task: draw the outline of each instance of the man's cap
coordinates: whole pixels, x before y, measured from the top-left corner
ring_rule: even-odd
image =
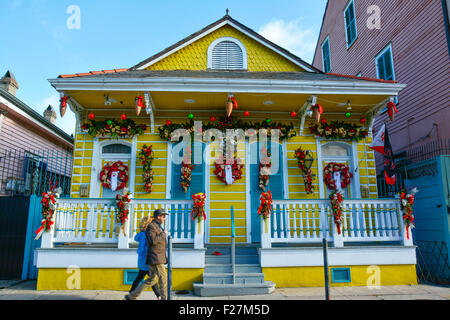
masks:
[[[169,215],[162,209],[158,209],[154,211],[153,217],[155,218],[162,215]]]

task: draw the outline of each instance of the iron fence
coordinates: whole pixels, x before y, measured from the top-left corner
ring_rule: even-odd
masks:
[[[442,285],[450,285],[450,271],[448,251],[446,243],[443,241],[415,241],[417,248],[417,275],[420,283],[430,283]]]
[[[63,191],[63,195],[68,195],[70,192],[70,186],[73,157],[70,151],[40,150],[20,150],[12,149],[6,150],[0,150],[0,196],[15,196],[19,195],[28,196],[34,194],[39,195],[49,190],[50,186],[56,186],[61,187]]]
[[[442,139],[437,139],[423,144],[419,146],[415,147],[411,149],[406,152],[408,161],[411,163],[420,162],[426,160],[442,155],[450,155],[450,138],[440,138]]]

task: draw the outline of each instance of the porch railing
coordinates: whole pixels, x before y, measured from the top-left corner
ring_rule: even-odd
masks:
[[[123,229],[114,221],[118,210],[114,199],[91,199],[82,198],[78,199],[57,199],[55,217],[51,232],[44,233],[42,247],[53,247],[53,243],[75,243],[98,244],[118,244],[118,248],[128,248],[130,244],[135,243],[134,237],[139,231],[140,222],[143,217],[152,215],[154,210],[162,208],[169,214],[164,224],[164,228],[169,231],[174,243],[194,243],[196,247],[203,247],[203,237],[204,228],[201,222],[193,222],[190,215],[194,202],[187,200],[164,200],[132,199],[131,204],[131,211]],[[193,242],[202,240],[200,245]]]
[[[343,209],[344,223],[340,234],[335,224],[329,200],[274,200],[272,206],[272,213],[269,218],[261,223],[262,247],[270,248],[272,243],[321,243],[324,238],[333,243],[335,247],[341,247],[346,242],[391,242],[400,241],[407,245],[412,245],[412,240],[407,238],[398,199],[373,199],[369,200],[345,200]]]

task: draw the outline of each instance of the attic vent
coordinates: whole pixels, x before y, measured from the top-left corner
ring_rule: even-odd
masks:
[[[236,39],[228,37],[220,38],[213,42],[208,50],[208,69],[233,70],[240,70],[247,69],[247,57],[245,47]]]

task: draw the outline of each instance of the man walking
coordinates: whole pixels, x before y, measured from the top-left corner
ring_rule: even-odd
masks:
[[[146,263],[149,265],[151,274],[149,278],[148,278],[134,290],[124,297],[127,300],[134,300],[146,289],[156,284],[159,278],[159,283],[161,294],[161,300],[167,300],[167,274],[165,268],[167,261],[166,251],[167,247],[166,240],[169,231],[163,229],[162,224],[164,223],[167,213],[165,213],[163,209],[158,209],[154,211],[154,219],[149,225],[146,230],[146,237],[149,245]]]

